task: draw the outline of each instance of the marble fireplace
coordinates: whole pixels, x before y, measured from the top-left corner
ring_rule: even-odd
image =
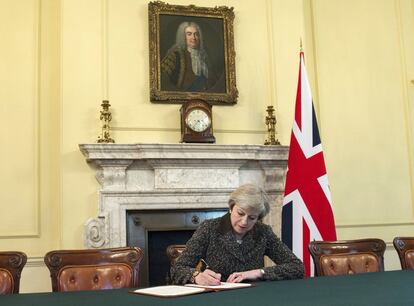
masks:
[[[80,150],[93,170],[100,185],[96,216],[86,221],[84,229],[84,245],[89,248],[100,248],[132,245],[141,247],[147,255],[142,262],[142,285],[148,285],[149,265],[148,252],[150,248],[148,238],[163,232],[194,230],[204,219],[219,216],[227,211],[227,202],[229,194],[240,185],[246,183],[254,183],[263,187],[271,197],[272,203],[271,213],[265,218],[265,222],[271,225],[276,233],[280,234],[280,219],[288,152],[288,146],[192,144],[80,144]]]

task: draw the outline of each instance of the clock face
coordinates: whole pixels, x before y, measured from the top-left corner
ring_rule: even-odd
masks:
[[[211,123],[210,119],[207,113],[204,111],[200,109],[194,109],[189,112],[185,120],[186,123],[188,127],[192,130],[196,132],[202,132],[206,130],[210,127]]]

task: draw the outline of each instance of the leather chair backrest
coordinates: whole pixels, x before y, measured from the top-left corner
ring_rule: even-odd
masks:
[[[393,241],[394,248],[395,248],[399,256],[400,261],[402,269],[409,270],[414,270],[414,237],[395,237]]]
[[[68,266],[60,270],[58,277],[58,291],[72,291],[93,290],[114,289],[132,287],[133,271],[130,266],[123,264],[104,264],[102,265]]]
[[[309,245],[309,250],[315,265],[315,276],[322,276],[341,275],[384,271],[384,261],[383,256],[386,246],[383,240],[379,239],[361,239],[359,240],[333,241],[312,241]]]
[[[177,260],[183,251],[185,250],[186,246],[184,245],[178,244],[174,244],[176,245],[169,245],[166,250],[166,253],[168,258],[170,262],[170,268],[174,266]],[[166,276],[166,283],[168,284],[172,284],[170,276],[170,275],[169,271]]]
[[[176,265],[175,264],[178,258],[185,249],[187,247],[184,245],[171,245],[167,247],[166,251],[167,257],[168,257],[170,262],[170,266]]]
[[[414,250],[408,250],[410,251],[406,251],[404,255],[407,269],[409,269],[414,270]]]
[[[25,253],[21,252],[14,251],[6,252],[0,252],[0,294],[6,294],[19,293],[21,272],[27,261],[27,257]]]
[[[379,272],[378,258],[374,255],[369,253],[361,253],[357,254],[342,254],[326,256],[322,255],[320,259],[320,263],[323,275],[329,276],[334,275],[341,275],[362,273],[371,272]]]
[[[13,293],[13,289],[14,283],[13,278],[11,274],[8,270],[2,269],[0,267],[0,294],[8,294]]]
[[[143,251],[139,248],[127,248],[94,249],[82,250],[69,250],[51,251],[46,254],[44,259],[47,266],[49,268],[52,282],[52,291],[70,291],[93,290],[139,287],[139,265],[143,256]]]
[[[406,251],[404,255],[406,263],[407,269],[409,269],[414,270],[414,250],[408,250],[410,251]]]

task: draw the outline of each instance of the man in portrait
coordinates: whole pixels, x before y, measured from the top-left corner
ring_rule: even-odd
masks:
[[[217,88],[218,77],[212,66],[208,55],[204,47],[203,35],[200,26],[194,22],[186,21],[179,24],[176,34],[176,42],[167,52],[161,63],[161,87],[163,90],[174,91],[199,92],[214,92]]]

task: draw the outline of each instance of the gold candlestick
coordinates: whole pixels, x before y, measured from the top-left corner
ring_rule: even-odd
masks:
[[[109,124],[112,119],[112,115],[110,111],[109,110],[110,105],[108,100],[103,100],[101,106],[102,106],[102,110],[100,112],[100,119],[102,122],[102,129],[101,134],[98,138],[97,142],[100,143],[115,143],[114,138],[113,140],[110,136],[110,126]]]
[[[280,145],[280,143],[275,137],[276,132],[275,131],[276,121],[277,123],[276,118],[274,114],[274,110],[273,106],[269,106],[268,105],[267,110],[268,115],[266,117],[266,121],[265,122],[267,126],[268,135],[268,139],[265,140],[264,145]]]

